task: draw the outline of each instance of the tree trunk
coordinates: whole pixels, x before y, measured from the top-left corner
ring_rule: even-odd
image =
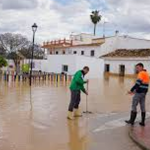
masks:
[[[96,34],[96,24],[94,24],[94,37]]]

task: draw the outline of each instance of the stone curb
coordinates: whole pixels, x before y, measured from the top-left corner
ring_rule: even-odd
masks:
[[[147,147],[146,144],[145,144],[141,141],[137,139],[133,133],[133,129],[132,126],[129,130],[129,136],[132,140],[132,141],[138,145],[141,149],[146,150],[150,150],[150,147]]]

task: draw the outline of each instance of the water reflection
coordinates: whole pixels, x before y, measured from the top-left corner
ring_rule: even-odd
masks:
[[[13,82],[9,83],[1,81],[0,84],[0,131],[1,135],[0,148],[1,149],[13,150],[11,146],[15,144],[16,150],[59,150],[84,150],[88,149],[89,131],[87,120],[87,116],[84,116],[83,119],[76,120],[72,122],[66,119],[67,108],[70,98],[70,94],[69,87],[68,83],[61,82],[58,84],[49,81],[45,82],[34,82],[31,89],[29,86],[28,82]],[[89,111],[93,111],[92,117],[97,113],[124,112],[128,112],[130,108],[131,96],[126,95],[126,93],[134,83],[134,79],[130,78],[125,78],[113,76],[106,76],[99,79],[94,79],[90,80],[89,86],[88,107]],[[86,96],[82,94],[81,110],[85,110],[86,102]],[[147,100],[147,109],[150,109],[150,102]],[[150,99],[150,94],[148,92],[147,99]],[[8,141],[3,143],[2,141]]]
[[[30,109],[31,113],[33,109],[32,98],[32,87],[30,87]]]
[[[85,129],[84,127],[84,131],[80,126],[79,128],[79,120],[74,120],[76,121],[68,121],[68,125],[69,137],[69,145],[68,143],[69,147],[69,150],[80,150],[78,149],[82,150],[86,150],[87,144],[87,134],[86,130],[88,130],[86,125]],[[82,134],[83,130],[84,132],[82,136]]]

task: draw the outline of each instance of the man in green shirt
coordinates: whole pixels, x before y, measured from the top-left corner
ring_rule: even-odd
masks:
[[[68,116],[67,118],[71,120],[73,120],[75,115],[75,117],[79,117],[83,116],[79,113],[79,108],[80,100],[81,100],[80,96],[81,91],[85,93],[87,96],[88,94],[89,93],[85,90],[84,85],[85,84],[87,83],[88,85],[88,80],[86,81],[84,81],[84,77],[89,71],[89,67],[86,66],[82,69],[84,70],[80,70],[76,72],[71,82],[70,88],[71,92],[71,99],[68,110]],[[74,110],[74,114],[73,116],[73,112]]]

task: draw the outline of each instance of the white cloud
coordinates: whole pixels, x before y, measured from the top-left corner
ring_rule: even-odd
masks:
[[[127,34],[138,35],[143,37],[143,34],[145,38],[149,36],[145,36],[145,34],[149,34],[150,28],[149,29],[150,23],[150,11],[149,13],[150,6],[150,2],[149,0],[145,0],[143,3],[143,0],[106,0],[109,9],[108,10],[105,14],[111,23],[116,24],[120,30],[124,31]]]
[[[35,0],[0,0],[0,2],[2,9],[28,9],[35,8],[37,5],[37,1]]]
[[[36,35],[36,41],[40,42],[48,40],[55,38],[63,38],[68,36],[72,32],[88,32],[93,33],[93,25],[91,22],[89,15],[93,9],[99,9],[103,17],[101,24],[98,25],[97,31],[102,32],[102,23],[104,20],[108,22],[106,25],[106,34],[114,34],[115,30],[120,30],[121,32],[135,36],[139,36],[149,38],[150,36],[149,32],[150,30],[149,25],[150,27],[150,11],[149,13],[150,5],[150,1],[148,0],[131,0],[96,0],[98,1],[92,0],[72,0],[65,4],[61,3],[57,0],[0,0],[0,33],[9,32],[20,33],[27,36],[30,39],[32,39],[32,32],[31,27],[34,22],[37,22],[38,28]]]
[[[91,23],[89,16],[89,14],[91,11],[90,7],[90,3],[84,0],[71,2],[67,5],[66,6],[62,5],[55,1],[49,0],[38,0],[38,5],[37,7],[33,9],[24,10],[13,10],[15,9],[6,10],[0,9],[0,32],[8,32],[21,33],[25,35],[30,39],[32,39],[32,35],[31,26],[34,22],[36,22],[38,26],[37,34],[36,38],[38,38],[37,40],[41,42],[41,41],[48,40],[55,38],[63,38],[67,36],[72,32],[84,32],[86,28],[88,28]],[[92,33],[93,29],[91,29]]]

